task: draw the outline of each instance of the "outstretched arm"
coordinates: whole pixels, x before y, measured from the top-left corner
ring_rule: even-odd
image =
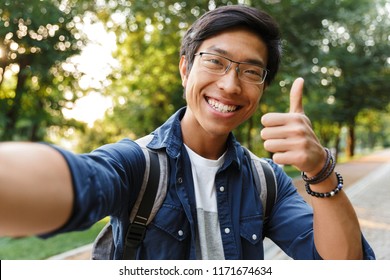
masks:
[[[28,235],[46,233],[56,229],[64,225],[71,214],[73,199],[72,179],[66,162],[60,153],[51,147],[47,145],[35,143],[10,143],[0,143],[0,236],[24,236]]]
[[[273,159],[276,163],[293,165],[306,174],[308,178],[315,176],[320,172],[326,163],[327,154],[319,142],[313,130],[309,119],[305,116],[302,103],[302,95],[304,82],[302,78],[298,78],[293,85],[290,94],[290,109],[289,113],[270,113],[263,116],[262,123],[265,127],[260,134],[265,141],[264,144],[265,149],[274,153]],[[363,255],[360,226],[355,212],[350,202],[345,193],[342,191],[335,196],[324,198],[312,197],[311,201],[314,213],[314,239],[317,250],[323,259],[361,259]],[[338,182],[336,175],[333,173],[328,178],[320,183],[311,185],[311,189],[316,192],[325,193],[332,191],[337,186]]]

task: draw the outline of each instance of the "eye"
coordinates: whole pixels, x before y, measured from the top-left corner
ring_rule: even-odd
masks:
[[[207,55],[206,57],[204,54],[203,59],[204,63],[211,67],[223,67],[224,65],[222,59],[220,57]]]
[[[258,67],[248,66],[250,67],[245,67],[245,69],[243,69],[243,74],[247,76],[252,76],[258,78],[263,76],[263,69],[262,69]]]
[[[220,60],[217,58],[211,58],[209,61],[212,63],[217,64],[221,64]]]

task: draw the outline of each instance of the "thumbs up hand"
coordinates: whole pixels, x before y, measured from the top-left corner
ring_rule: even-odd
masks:
[[[297,78],[293,84],[290,93],[290,108],[288,113],[268,113],[263,116],[261,120],[264,127],[261,132],[261,136],[264,141],[264,146],[266,150],[274,154],[273,159],[275,163],[293,165],[310,176],[311,174],[315,175],[321,170],[325,163],[326,157],[326,153],[317,138],[312,128],[311,123],[307,116],[304,114],[304,110],[302,100],[304,81],[302,78]]]

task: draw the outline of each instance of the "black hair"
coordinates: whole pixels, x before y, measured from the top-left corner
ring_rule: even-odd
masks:
[[[259,36],[267,46],[268,56],[267,68],[269,72],[266,78],[266,83],[269,84],[275,77],[278,70],[281,58],[281,43],[279,27],[275,20],[269,15],[263,11],[252,7],[241,5],[228,5],[219,7],[206,13],[196,20],[187,31],[183,38],[180,52],[180,56],[184,55],[187,62],[187,72],[191,70],[194,59],[194,55],[203,41],[223,31],[237,27],[242,27],[247,28]]]

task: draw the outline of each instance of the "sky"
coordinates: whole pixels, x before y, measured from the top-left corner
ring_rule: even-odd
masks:
[[[88,124],[88,126],[92,127],[95,120],[103,118],[105,113],[108,108],[112,107],[112,102],[110,98],[102,96],[99,92],[99,90],[106,81],[106,77],[110,74],[111,68],[116,66],[117,62],[113,59],[111,53],[116,49],[115,36],[113,33],[107,33],[102,23],[92,23],[87,20],[84,26],[84,30],[88,36],[89,42],[80,55],[74,57],[72,60],[85,75],[78,81],[81,88],[86,89],[93,88],[86,96],[77,100],[73,109],[63,109],[63,113],[66,118],[74,118],[77,120],[82,121]]]

